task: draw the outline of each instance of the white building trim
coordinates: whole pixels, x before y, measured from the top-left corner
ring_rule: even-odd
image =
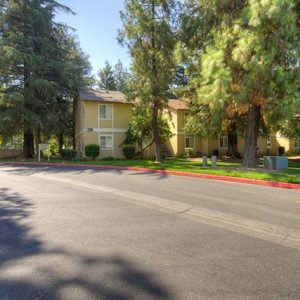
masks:
[[[76,138],[85,132],[86,132],[86,128],[83,129],[78,133],[75,135]]]
[[[128,129],[129,128],[85,128],[79,132],[76,136],[77,137],[85,132],[89,132],[104,133],[126,133]]]

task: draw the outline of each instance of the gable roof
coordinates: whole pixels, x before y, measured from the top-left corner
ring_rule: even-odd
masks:
[[[101,91],[90,89],[79,89],[79,97],[84,101],[106,102],[121,103],[128,103],[125,96],[122,92],[116,91]],[[186,105],[183,101],[176,99],[169,99],[168,102],[168,106],[173,109],[176,110],[184,110],[188,109]]]
[[[105,102],[124,103],[128,103],[125,98],[124,94],[118,91],[98,91],[90,89],[80,89],[79,92],[79,97],[84,101],[88,101]]]
[[[186,104],[186,103],[181,100],[175,99],[171,99],[169,100],[168,101],[168,106],[173,109],[176,110],[187,110],[188,108]]]

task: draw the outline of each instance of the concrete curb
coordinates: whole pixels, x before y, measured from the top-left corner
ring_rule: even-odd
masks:
[[[179,171],[167,170],[162,170],[145,168],[135,167],[112,166],[106,165],[97,165],[77,164],[55,163],[16,162],[15,162],[0,162],[0,165],[29,165],[33,166],[68,167],[77,167],[98,169],[115,170],[124,170],[142,172],[161,174],[180,176],[197,178],[233,182],[265,186],[282,188],[289,189],[300,189],[300,184],[270,181],[244,178],[225,176],[208,174],[192,173]]]

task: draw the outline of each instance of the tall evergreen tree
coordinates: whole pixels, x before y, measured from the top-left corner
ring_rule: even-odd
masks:
[[[299,28],[297,28],[297,18],[295,10],[296,0],[273,0],[263,1],[257,0],[245,1],[239,0],[209,1],[188,1],[197,7],[197,16],[194,21],[204,25],[202,33],[205,38],[200,41],[200,47],[192,43],[185,45],[197,55],[199,75],[193,81],[199,106],[207,106],[212,110],[214,118],[220,120],[219,124],[226,118],[228,106],[235,111],[246,107],[246,125],[245,148],[243,164],[246,167],[255,167],[257,163],[257,145],[260,123],[280,123],[290,115],[299,101],[297,98],[299,82],[299,59],[297,53],[299,46]],[[205,24],[202,20],[208,20]]]
[[[175,45],[175,38],[172,29],[172,19],[175,6],[175,1],[171,0],[125,0],[125,11],[121,13],[121,17],[123,24],[123,30],[120,32],[119,39],[121,43],[129,48],[132,59],[132,68],[133,78],[130,82],[131,88],[135,92],[129,96],[132,100],[137,98],[144,107],[151,109],[151,121],[155,146],[156,161],[161,162],[161,139],[159,133],[159,117],[162,113],[163,109],[167,107],[167,92],[175,72],[175,64],[173,56],[173,52]]]
[[[54,135],[58,138],[59,151],[61,151],[64,144],[64,137],[73,137],[74,133],[73,99],[77,96],[78,89],[81,87],[91,86],[93,83],[93,79],[91,75],[91,66],[88,60],[88,56],[82,51],[76,38],[67,31],[61,31],[57,37],[60,47],[57,57],[59,64],[56,69],[56,71],[53,75],[53,79],[60,83],[56,94],[53,98],[53,103],[47,113],[45,120],[44,132],[47,136]]]
[[[34,156],[34,140],[39,143],[42,135],[56,134],[55,128],[64,129],[64,121],[68,119],[69,113],[67,106],[74,95],[85,72],[80,59],[76,59],[76,55],[82,57],[69,35],[65,26],[54,22],[55,12],[62,9],[70,13],[70,9],[53,0],[7,0],[1,14],[0,25],[0,81],[3,87],[0,93],[0,130],[8,135],[24,133],[23,152],[26,158]]]
[[[69,11],[69,9],[52,0],[47,0],[43,1],[37,0],[33,1],[25,0],[7,0],[1,17],[0,30],[1,34],[0,47],[0,57],[1,81],[4,87],[1,96],[1,126],[2,130],[14,132],[18,131],[23,132],[24,137],[23,152],[25,157],[32,157],[34,152],[34,132],[39,130],[42,126],[42,117],[41,112],[48,102],[50,102],[57,89],[57,83],[48,76],[55,67],[54,53],[57,46],[53,37],[53,32],[59,29],[57,25],[53,21],[55,9],[64,9]]]
[[[113,68],[112,67],[106,59],[104,67],[99,70],[97,74],[99,78],[98,83],[99,90],[100,89],[107,91],[109,90],[114,91],[116,90],[116,85]]]
[[[120,59],[118,61],[114,68],[114,75],[116,87],[117,92],[118,91],[125,92],[128,84],[129,77],[129,73],[127,69],[127,68],[124,67]]]

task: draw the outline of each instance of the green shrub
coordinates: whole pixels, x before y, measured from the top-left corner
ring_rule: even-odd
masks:
[[[185,154],[186,158],[190,158],[191,153],[193,152],[193,148],[185,148]]]
[[[90,157],[94,160],[98,155],[99,157],[100,152],[100,148],[99,145],[95,144],[89,144],[85,146],[85,155],[88,157]]]
[[[61,157],[64,159],[71,160],[75,158],[77,154],[76,150],[72,149],[62,149],[60,153]]]
[[[285,151],[285,147],[281,146],[278,147],[278,152],[280,156],[284,155]]]
[[[124,156],[128,159],[132,159],[134,157],[135,151],[135,147],[131,146],[124,146],[123,148],[123,152]]]
[[[111,161],[115,160],[115,158],[111,156],[109,156],[102,159],[104,160]]]

